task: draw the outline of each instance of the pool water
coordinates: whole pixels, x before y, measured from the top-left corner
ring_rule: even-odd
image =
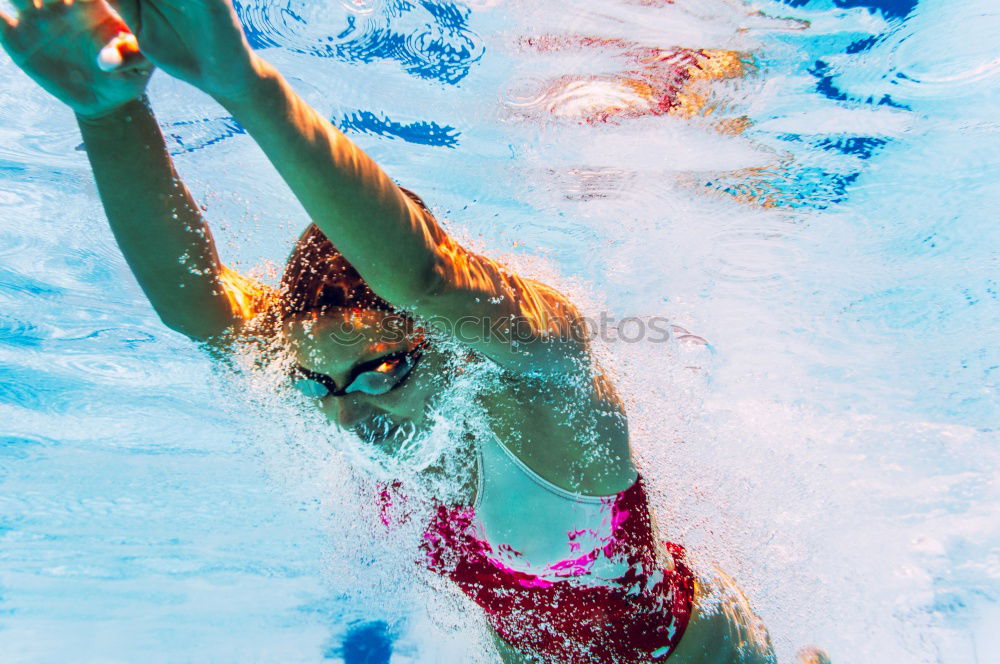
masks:
[[[783,663],[808,642],[827,648],[834,662],[983,663],[996,660],[1000,619],[1000,453],[997,440],[998,296],[995,210],[1000,208],[1000,10],[992,0],[615,0],[604,3],[469,1],[344,0],[332,3],[288,1],[237,3],[252,45],[284,72],[303,95],[427,203],[461,241],[565,289],[591,315],[623,323],[597,345],[629,406],[635,446],[668,537],[685,544],[703,569],[715,562],[739,581],[768,625]],[[106,227],[72,117],[0,57],[0,264],[0,662],[490,662],[475,612],[413,569],[407,532],[392,537],[375,527],[369,483],[345,458],[346,440],[212,365],[192,344],[162,326],[135,284]],[[150,93],[182,176],[206,209],[226,263],[271,280],[307,219],[252,142],[222,109],[184,85],[157,74]],[[670,319],[670,341],[622,340],[629,317]]]

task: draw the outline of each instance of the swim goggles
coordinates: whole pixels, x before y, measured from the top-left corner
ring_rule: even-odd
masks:
[[[292,386],[306,397],[320,399],[330,396],[342,396],[353,393],[360,393],[376,396],[385,394],[403,385],[429,345],[425,340],[410,349],[394,353],[359,364],[351,369],[344,387],[339,388],[333,378],[325,374],[315,372],[298,365],[292,368],[290,375]]]

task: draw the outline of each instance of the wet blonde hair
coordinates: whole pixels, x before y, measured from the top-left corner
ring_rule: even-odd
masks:
[[[391,304],[372,291],[361,275],[336,248],[315,224],[310,224],[298,240],[287,262],[281,279],[279,317],[285,320],[309,314],[318,315],[335,308],[356,308],[391,312],[395,310]],[[426,205],[420,197],[401,186],[402,191],[412,200],[425,209]]]

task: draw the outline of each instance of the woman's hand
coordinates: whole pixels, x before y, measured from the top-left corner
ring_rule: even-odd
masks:
[[[173,76],[191,84],[217,99],[232,99],[242,96],[257,78],[253,54],[243,34],[242,27],[229,0],[111,0],[114,6],[136,36],[144,55],[158,67]]]
[[[142,95],[152,71],[152,66],[139,52],[134,38],[120,18],[104,0],[45,0],[37,5],[28,0],[13,0],[18,11],[16,19],[0,12],[0,42],[15,63],[47,91],[68,105],[81,117],[94,117],[104,115]]]

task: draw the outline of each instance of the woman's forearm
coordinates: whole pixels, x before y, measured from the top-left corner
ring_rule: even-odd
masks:
[[[255,58],[256,78],[254,84],[237,99],[219,99],[260,146],[316,224],[361,274],[376,293],[396,305],[407,306],[426,289],[435,277],[435,248],[447,238],[431,217],[410,201],[374,161],[298,96],[279,73],[261,59]]]
[[[236,322],[233,310],[219,279],[222,270],[211,235],[196,205],[174,168],[155,118],[145,99],[136,99],[99,118],[77,118],[103,205],[114,236],[138,282],[166,325],[196,339],[206,339],[221,333]]]

